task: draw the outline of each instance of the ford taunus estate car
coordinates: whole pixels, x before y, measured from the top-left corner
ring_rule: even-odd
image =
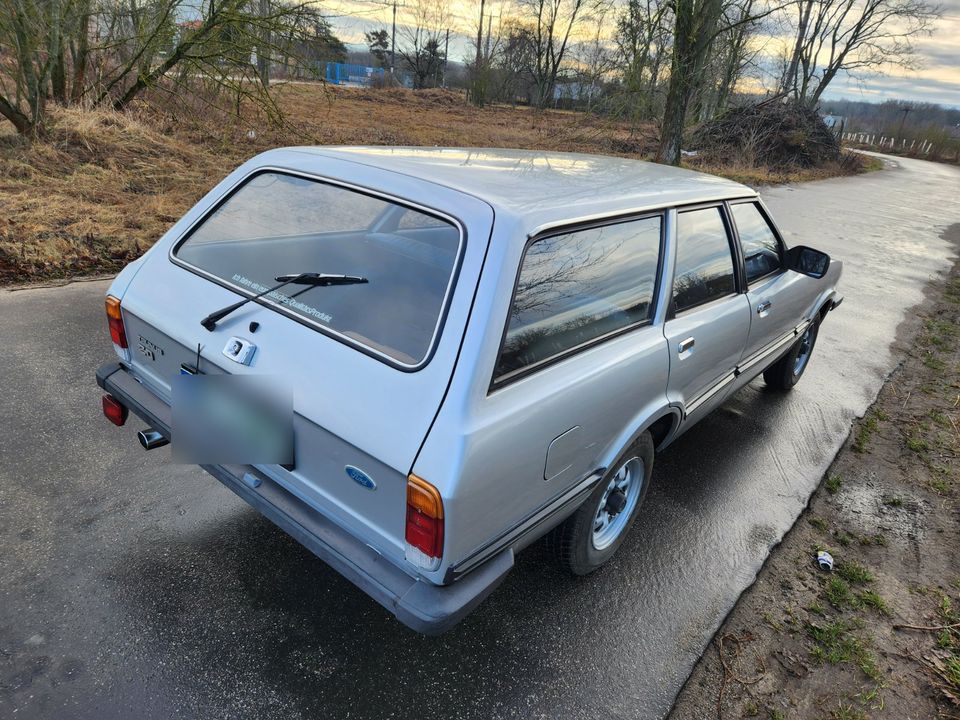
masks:
[[[207,471],[412,628],[430,634],[448,629],[479,604],[511,570],[516,552],[543,536],[567,569],[585,575],[610,558],[623,541],[650,486],[655,454],[757,375],[776,390],[789,390],[804,373],[825,315],[842,301],[836,287],[842,264],[809,247],[789,248],[754,190],[716,177],[638,161],[573,154],[473,149],[318,147],[280,149],[257,156],[229,175],[111,284],[106,302],[110,334],[119,360],[98,369],[105,416],[120,426],[132,410],[148,427],[138,437],[147,449],[214,433],[215,417],[187,430],[177,425],[177,382],[184,377],[280,377],[290,386],[290,453],[265,461],[199,460]]]

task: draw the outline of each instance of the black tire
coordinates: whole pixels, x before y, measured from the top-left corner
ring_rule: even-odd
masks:
[[[763,376],[766,385],[775,390],[785,392],[791,390],[804,374],[815,346],[819,329],[819,317],[809,325],[807,330],[796,342],[788,353],[782,358],[764,371]],[[806,359],[797,369],[797,361],[802,352],[806,352]]]
[[[562,567],[575,575],[585,575],[597,569],[614,555],[628,533],[637,515],[649,488],[654,459],[654,442],[649,432],[644,432],[616,461],[588,498],[577,511],[547,535],[547,547]],[[625,522],[617,521],[620,526],[613,540],[599,549],[594,544],[594,533],[602,499],[605,507],[611,502],[606,499],[608,489],[620,470],[627,467],[633,459],[642,462],[642,484],[632,508],[622,511],[628,514]]]

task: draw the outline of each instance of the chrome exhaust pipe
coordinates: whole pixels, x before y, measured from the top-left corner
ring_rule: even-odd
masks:
[[[150,450],[164,446],[169,444],[169,440],[158,431],[151,429],[142,430],[137,433],[137,437],[140,443],[145,450]]]

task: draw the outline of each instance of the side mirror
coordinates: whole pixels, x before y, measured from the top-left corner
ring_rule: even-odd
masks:
[[[819,280],[826,274],[830,264],[830,257],[825,253],[806,246],[797,246],[789,249],[785,254],[786,268]]]

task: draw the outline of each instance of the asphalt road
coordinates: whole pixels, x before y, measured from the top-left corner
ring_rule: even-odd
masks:
[[[900,322],[911,319],[931,276],[947,267],[950,249],[940,233],[960,218],[960,170],[920,161],[895,160],[897,167],[868,175],[772,190],[764,195],[792,243],[809,243],[845,260],[845,303],[824,325],[806,377],[790,396],[773,395],[757,380],[658,458],[654,483],[638,523],[612,564],[586,579],[572,580],[546,563],[538,545],[525,552],[503,586],[461,626],[439,638],[418,637],[198,469],[170,464],[168,448],[145,454],[135,440],[136,420],[119,430],[102,419],[93,369],[111,357],[102,306],[104,281],[0,294],[0,718],[201,718],[662,717],[720,622],[802,508],[850,428],[850,421],[866,409],[897,360],[894,342]]]

